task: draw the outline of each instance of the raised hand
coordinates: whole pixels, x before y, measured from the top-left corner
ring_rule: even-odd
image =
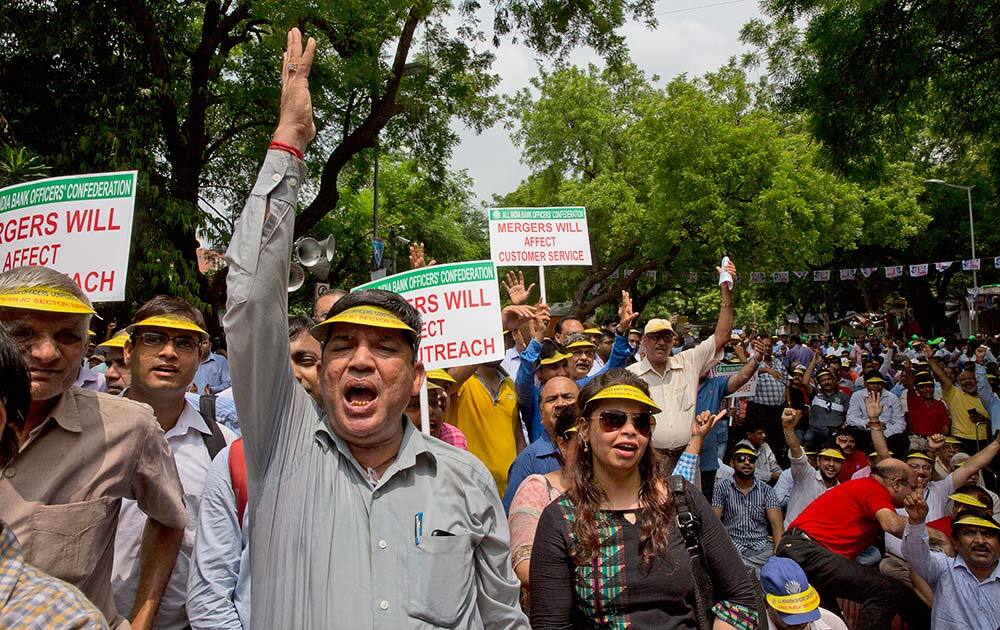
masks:
[[[803,414],[801,410],[786,407],[783,409],[781,419],[782,427],[785,432],[790,432],[794,430]]]
[[[762,339],[758,337],[751,342],[755,360],[759,362],[761,361],[764,355],[764,345]]]
[[[516,276],[514,272],[508,271],[506,275],[506,280],[501,280],[501,284],[508,293],[512,304],[517,305],[525,304],[528,300],[531,291],[535,286],[534,282],[526,288],[525,284],[523,271],[518,271]]]
[[[946,440],[946,436],[942,434],[933,434],[928,439],[928,450],[932,451],[936,451],[943,447]]]
[[[502,324],[505,330],[515,331],[523,325],[535,318],[535,311],[532,307],[521,305],[509,305],[502,310]]]
[[[535,322],[535,338],[540,341],[544,338],[546,333],[548,324],[551,318],[549,305],[539,301],[535,308],[535,314],[534,318]]]
[[[629,329],[640,313],[634,312],[632,308],[632,301],[627,291],[622,290],[621,305],[619,309],[619,325],[618,332],[622,335],[627,335]]]
[[[977,364],[981,364],[985,363],[985,359],[988,351],[988,347],[980,345],[982,346],[977,347],[975,351],[975,360]]]
[[[436,260],[432,259],[430,261],[426,261],[425,256],[424,244],[420,242],[415,242],[410,245],[409,251],[410,269],[417,269],[429,266],[432,266],[436,264]]]
[[[691,431],[692,437],[699,437],[704,439],[708,434],[721,419],[727,415],[728,409],[724,409],[714,415],[709,411],[703,411],[699,413],[692,424],[692,429]]]
[[[865,401],[866,412],[870,421],[875,421],[879,419],[883,410],[883,405],[881,401],[881,392],[870,392]]]
[[[922,495],[922,491],[915,491],[904,499],[904,507],[909,517],[910,523],[915,524],[922,523],[926,519],[928,512],[928,506]]]
[[[292,28],[287,35],[286,51],[283,56],[279,122],[273,137],[274,141],[291,145],[304,153],[308,143],[316,136],[308,79],[316,48],[316,41],[310,37],[303,49],[301,33],[297,28]]]
[[[731,258],[724,270],[721,266],[716,266],[716,270],[720,275],[723,271],[727,271],[735,277],[737,272],[736,267]]]

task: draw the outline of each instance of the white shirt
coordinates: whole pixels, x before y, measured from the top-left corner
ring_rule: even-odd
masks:
[[[186,610],[188,568],[197,530],[200,499],[210,463],[209,454],[202,436],[211,434],[206,422],[194,406],[188,402],[174,427],[165,433],[165,437],[172,451],[183,488],[188,517],[181,548],[174,568],[161,600],[153,625],[158,630],[181,630],[188,625]],[[111,582],[119,611],[131,611],[135,601],[140,569],[139,554],[142,536],[147,518],[134,501],[122,500],[115,542],[115,556]],[[237,437],[225,426],[219,425],[227,445]]]
[[[810,503],[829,489],[822,477],[821,473],[809,464],[807,456],[803,452],[800,458],[790,457],[791,464],[792,486],[789,496],[786,515],[784,523],[786,528]]]
[[[947,496],[955,491],[953,478],[950,473],[946,478],[939,481],[930,481],[923,494],[928,507],[928,511],[925,522],[930,522],[951,514],[951,501]],[[885,536],[886,551],[900,558],[904,557],[902,551],[902,539],[887,532]],[[905,508],[897,508],[897,513],[904,518],[909,518]]]
[[[502,361],[501,366],[507,373],[509,375],[517,375],[521,359],[520,358],[520,354],[514,346],[506,351],[504,360]]]

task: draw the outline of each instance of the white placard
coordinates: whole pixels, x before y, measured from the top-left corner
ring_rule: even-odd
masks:
[[[436,265],[401,273],[356,287],[354,291],[365,289],[383,289],[400,294],[420,312],[422,319],[421,341],[419,358],[428,369],[445,368],[503,360],[505,353],[502,330],[500,293],[494,264],[490,260]]]
[[[43,265],[60,271],[71,277],[94,302],[124,301],[135,201],[137,171],[128,171],[52,178],[17,184],[0,190],[0,271],[31,265]]]
[[[552,208],[495,208],[489,210],[489,225],[491,257],[496,266],[539,266],[592,265],[585,207],[557,207]]]

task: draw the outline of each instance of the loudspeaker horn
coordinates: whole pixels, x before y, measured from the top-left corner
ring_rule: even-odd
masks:
[[[288,285],[288,292],[290,293],[297,290],[303,286],[305,279],[305,272],[301,265],[294,263],[292,263],[290,267]]]
[[[306,267],[312,267],[316,265],[323,256],[329,263],[333,260],[335,249],[335,239],[332,234],[322,241],[318,241],[314,238],[308,237],[301,238],[295,245],[295,254],[301,264]]]

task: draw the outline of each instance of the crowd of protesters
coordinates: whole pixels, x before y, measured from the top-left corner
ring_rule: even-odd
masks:
[[[812,628],[878,628],[991,629],[1000,626],[1000,531],[995,469],[1000,451],[997,347],[990,340],[766,335],[733,332],[733,263],[719,267],[719,313],[714,328],[699,335],[662,312],[641,318],[623,292],[617,318],[605,325],[553,315],[516,273],[502,281],[510,302],[501,313],[508,353],[502,361],[429,371],[417,360],[422,317],[404,298],[383,290],[335,291],[318,298],[312,318],[287,312],[287,287],[297,199],[306,172],[302,157],[315,133],[307,80],[315,45],[292,30],[282,67],[282,106],[277,130],[229,246],[224,344],[212,347],[202,312],[182,300],[160,295],[141,305],[126,328],[92,340],[93,305],[68,276],[40,266],[0,273],[0,627],[13,628],[245,629],[250,628]],[[428,389],[430,435],[420,432],[421,388]]]

